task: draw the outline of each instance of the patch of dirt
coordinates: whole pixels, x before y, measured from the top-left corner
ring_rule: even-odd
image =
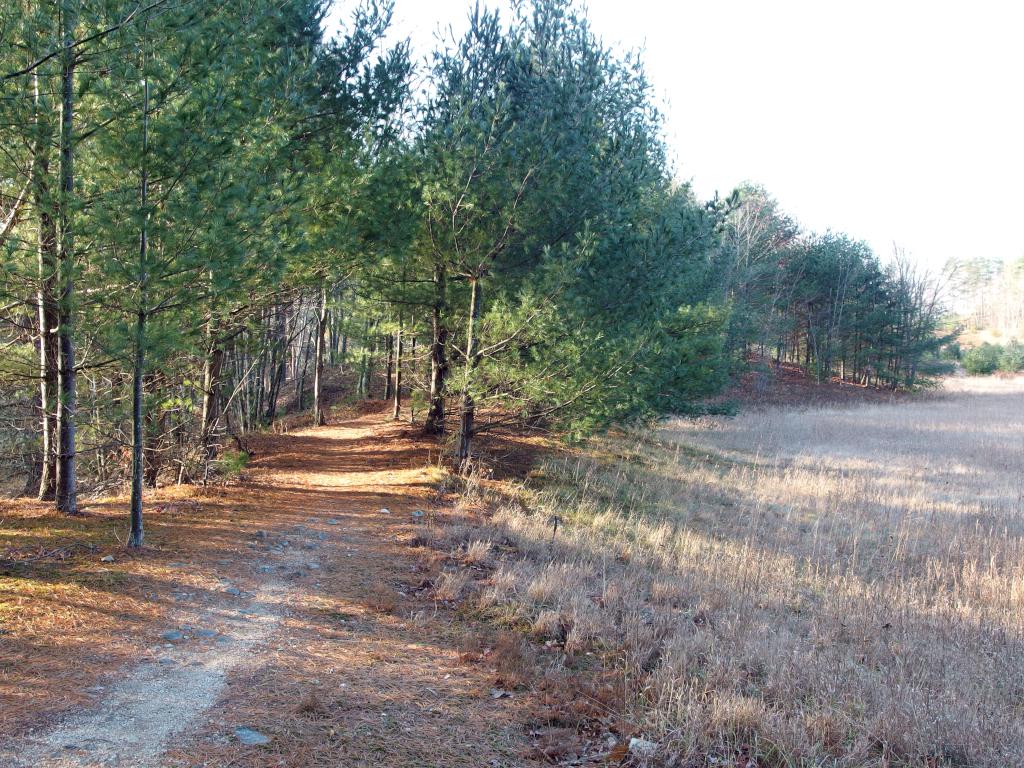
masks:
[[[908,397],[909,393],[858,385],[835,377],[822,383],[795,365],[786,363],[776,366],[772,360],[754,359],[749,361],[752,369],[741,375],[725,392],[709,401],[713,404],[737,403],[746,408],[789,407],[822,407],[849,406],[867,403],[887,403]]]
[[[124,520],[123,500],[94,505],[88,518],[68,523],[38,510],[9,520],[12,550],[51,552],[56,539],[85,540],[85,551],[63,559],[9,569],[14,575],[0,586],[0,695],[13,697],[0,708],[0,765],[39,766],[495,766],[530,765],[525,719],[529,693],[493,696],[494,670],[465,660],[459,650],[479,629],[414,586],[429,578],[429,569],[405,543],[445,511],[435,508],[441,474],[428,465],[429,446],[389,419],[383,406],[319,428],[251,438],[255,456],[240,485],[193,496],[188,504],[166,504],[147,520],[147,550],[134,556],[112,546]],[[73,629],[71,640],[44,631],[60,619]],[[242,744],[243,728],[256,732],[263,744]],[[31,595],[41,578],[47,590]],[[112,551],[114,562],[99,560]]]

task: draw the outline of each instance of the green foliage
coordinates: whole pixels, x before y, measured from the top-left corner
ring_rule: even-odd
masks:
[[[940,375],[954,334],[943,331],[938,287],[901,259],[885,266],[863,243],[842,234],[806,234],[764,189],[746,185],[726,198],[700,202],[669,165],[661,116],[638,54],[610,49],[591,31],[582,5],[566,0],[515,3],[509,16],[474,5],[464,38],[440,43],[425,69],[415,73],[406,42],[385,49],[392,4],[370,0],[356,7],[337,38],[323,38],[321,0],[260,0],[204,6],[171,0],[147,11],[126,0],[82,0],[71,18],[56,5],[20,0],[0,6],[0,28],[13,44],[0,48],[0,121],[10,136],[0,157],[0,221],[14,222],[0,238],[5,356],[0,365],[3,400],[28,402],[38,391],[38,291],[67,276],[76,287],[64,300],[81,368],[79,423],[82,476],[109,484],[123,446],[142,433],[153,483],[161,471],[183,479],[202,477],[226,436],[265,426],[287,408],[304,408],[330,364],[346,371],[342,397],[376,395],[400,331],[406,347],[404,397],[420,414],[444,399],[477,418],[470,431],[511,423],[544,424],[581,436],[615,423],[697,411],[753,353],[798,362],[822,380],[838,375],[879,386],[916,388]],[[73,50],[73,189],[59,192],[62,64],[59,29],[63,18],[81,44]],[[26,405],[5,426],[27,463],[41,444],[36,409]],[[74,256],[57,269],[41,263],[39,247],[56,221],[67,228]],[[132,420],[133,383],[142,380],[142,413]],[[1015,346],[998,365],[1019,368],[1021,355]],[[979,263],[978,280],[992,271]]]
[[[899,388],[927,386],[950,368],[938,362],[942,348],[955,338],[956,332],[943,332],[945,283],[941,278],[917,271],[900,254],[884,266],[866,244],[838,233],[804,234],[764,189],[743,186],[728,204],[721,244],[713,257],[714,281],[732,310],[726,336],[726,353],[733,368],[743,368],[750,354],[798,363],[821,382],[835,375],[863,383]]]
[[[984,343],[967,351],[963,356],[963,366],[966,372],[973,375],[986,375],[994,373],[1000,367],[1000,361],[1003,355],[1003,350],[1001,346],[988,343]]]
[[[1005,345],[995,344],[987,342],[966,351],[962,356],[962,364],[965,371],[972,375],[989,375],[998,371],[1008,373],[1012,373],[1024,371],[1024,345],[1014,340]]]
[[[239,450],[227,450],[222,452],[216,462],[216,473],[222,477],[229,479],[238,477],[247,465],[250,459],[250,455],[247,452]]]
[[[1024,371],[1024,345],[1014,340],[1003,347],[1001,354],[999,356],[998,369],[1003,372],[1013,373],[1017,372]]]

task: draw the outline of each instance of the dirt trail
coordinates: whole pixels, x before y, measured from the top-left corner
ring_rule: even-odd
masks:
[[[430,522],[436,483],[425,448],[380,414],[366,414],[334,425],[255,441],[256,458],[243,484],[223,499],[225,521],[214,558],[196,542],[196,550],[176,552],[185,570],[206,570],[222,589],[199,596],[181,592],[186,620],[162,633],[161,642],[138,648],[143,662],[98,693],[92,706],[0,749],[0,766],[65,768],[89,766],[502,766],[525,765],[526,740],[519,697],[492,694],[493,677],[484,665],[463,663],[459,653],[474,629],[417,594],[430,570],[404,542]]]

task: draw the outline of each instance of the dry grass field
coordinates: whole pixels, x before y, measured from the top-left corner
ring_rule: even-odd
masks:
[[[494,487],[488,493],[495,512],[483,526],[449,528],[444,540],[481,560],[491,551],[494,570],[470,599],[488,617],[524,629],[564,653],[561,666],[582,675],[587,670],[618,670],[620,698],[605,703],[609,710],[622,709],[623,729],[657,744],[657,761],[679,766],[1016,766],[1024,752],[1024,379],[951,380],[942,392],[893,404],[868,404],[850,408],[764,409],[736,417],[670,422],[658,434],[611,439],[587,456],[551,460],[521,488]]]

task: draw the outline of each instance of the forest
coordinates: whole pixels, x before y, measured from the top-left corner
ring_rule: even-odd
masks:
[[[0,23],[0,768],[214,768],[625,766],[629,768],[998,768],[1023,754],[1024,531],[1020,487],[1024,401],[1024,261],[965,251],[941,271],[924,268],[943,253],[878,252],[861,233],[806,226],[782,198],[786,178],[700,194],[687,162],[708,148],[671,139],[675,119],[716,121],[715,103],[667,103],[646,53],[605,42],[594,11],[578,0],[466,1],[459,20],[439,17],[430,49],[401,34],[407,0],[4,0]],[[777,114],[750,119],[802,120],[781,97]],[[681,79],[717,77],[713,68],[677,73]],[[888,208],[883,194],[854,208]]]
[[[667,159],[659,108],[638,55],[605,47],[576,5],[560,0],[525,3],[508,18],[477,7],[462,38],[444,40],[425,62],[414,61],[407,42],[389,43],[390,4],[371,2],[352,8],[339,35],[325,36],[321,1],[235,3],[71,1],[10,2],[0,12],[3,150],[0,162],[2,469],[7,490],[51,500],[64,514],[75,515],[81,489],[131,487],[132,542],[142,543],[142,486],[203,482],[240,457],[246,433],[268,427],[286,410],[307,410],[322,424],[324,389],[333,372],[345,371],[349,396],[393,400],[395,414],[444,439],[455,466],[471,463],[474,437],[496,425],[534,424],[581,436],[614,424],[691,411],[746,364],[749,355],[798,364],[822,381],[834,376],[873,387],[920,388],[939,370],[941,285],[902,258],[885,261],[847,234],[805,232],[764,189],[748,185],[714,200],[698,200]]]

